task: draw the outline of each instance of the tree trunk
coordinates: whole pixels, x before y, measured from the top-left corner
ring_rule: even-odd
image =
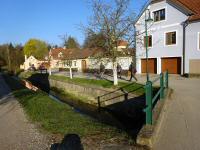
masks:
[[[50,77],[52,75],[52,71],[50,66],[49,68],[49,73]]]
[[[74,78],[73,77],[72,72],[72,68],[70,66],[69,70],[70,68],[70,79]]]
[[[118,85],[117,71],[117,62],[113,62],[113,73],[114,85]]]
[[[10,54],[10,50],[7,46],[7,52],[8,64],[8,70],[11,71],[11,65]]]

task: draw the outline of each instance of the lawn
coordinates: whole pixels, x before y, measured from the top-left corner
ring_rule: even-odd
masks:
[[[44,129],[52,133],[58,133],[62,134],[73,133],[80,135],[82,137],[96,136],[107,139],[110,138],[123,138],[127,137],[126,133],[121,131],[114,127],[98,122],[95,120],[91,118],[84,115],[82,115],[74,111],[69,105],[60,103],[51,99],[47,94],[41,91],[34,92],[27,89],[22,86],[19,82],[14,79],[9,77],[10,76],[5,75],[4,77],[11,88],[15,97],[17,98],[20,103],[23,107],[30,120],[34,122],[39,123],[42,127]]]
[[[78,84],[81,85],[88,85],[100,87],[105,88],[112,88],[114,90],[121,88],[122,88],[128,92],[132,92],[139,95],[144,94],[144,85],[133,82],[132,83],[124,82],[120,82],[119,81],[118,86],[114,86],[112,81],[106,80],[102,80],[104,79],[100,80],[93,79],[79,78],[75,77],[72,79],[71,79],[68,77],[61,75],[52,75],[48,77],[51,79],[52,79],[65,82]]]

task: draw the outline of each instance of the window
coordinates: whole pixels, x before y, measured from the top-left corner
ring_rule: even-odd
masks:
[[[63,53],[61,51],[58,55],[58,59],[59,58],[63,57]]]
[[[156,22],[160,21],[165,20],[165,9],[163,9],[153,12],[154,14],[154,22]]]
[[[74,61],[74,66],[76,66],[76,61]]]
[[[176,44],[176,32],[168,32],[167,34],[166,32],[166,36],[165,40],[166,38],[166,43],[164,44],[168,45],[172,45]]]
[[[147,43],[148,41],[147,45],[148,47],[152,47],[152,35],[151,35],[147,37]],[[146,47],[146,36],[144,36],[144,47]]]
[[[57,61],[56,66],[59,66],[59,62],[58,63]]]

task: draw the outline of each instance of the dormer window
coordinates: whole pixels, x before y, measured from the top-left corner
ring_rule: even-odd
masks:
[[[160,21],[165,20],[166,16],[166,14],[165,9],[160,9],[162,10],[155,11],[153,12],[154,16],[154,22],[156,22]]]
[[[63,57],[63,53],[61,51],[58,55],[58,58],[62,58]]]

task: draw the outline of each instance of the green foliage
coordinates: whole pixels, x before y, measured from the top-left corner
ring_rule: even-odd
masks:
[[[11,42],[10,44],[8,44],[0,45],[0,62],[1,62],[0,66],[6,66],[7,64],[8,71],[9,71],[16,74],[19,69],[21,63],[22,64],[24,61],[23,47],[21,45],[17,45],[13,46]]]
[[[106,39],[105,38],[102,33],[94,34],[96,33],[90,34],[92,33],[88,34],[84,42],[83,47],[86,48],[105,48]]]
[[[30,56],[32,55],[38,59],[44,59],[45,56],[48,55],[48,45],[43,41],[36,39],[31,39],[25,44],[24,49],[24,54],[28,55],[26,56]]]
[[[72,48],[79,49],[80,47],[79,43],[78,43],[74,37],[69,36],[66,40],[64,44],[65,47],[68,48]]]
[[[36,72],[32,72],[26,71],[27,72],[22,72],[17,76],[21,79],[26,79],[30,77],[34,74],[36,74]]]

